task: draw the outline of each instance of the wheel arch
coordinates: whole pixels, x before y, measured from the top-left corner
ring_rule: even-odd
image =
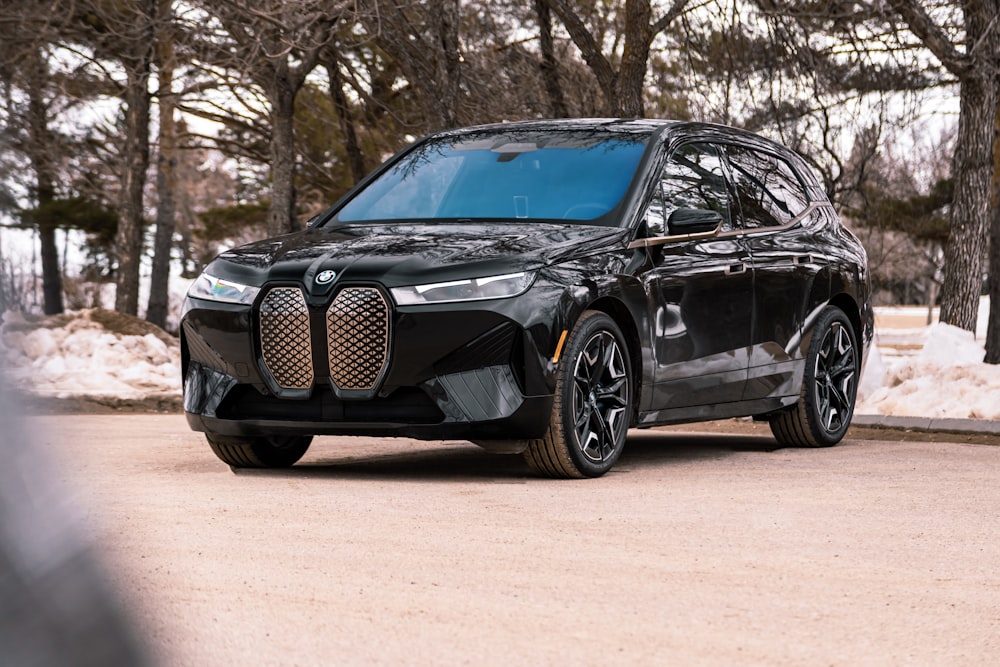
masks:
[[[830,299],[830,305],[835,306],[845,313],[851,323],[855,336],[856,341],[860,344],[864,345],[864,329],[859,306],[852,296],[844,292],[837,294]]]

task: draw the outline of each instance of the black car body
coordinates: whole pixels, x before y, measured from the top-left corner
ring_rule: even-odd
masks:
[[[182,322],[184,405],[191,428],[205,432],[218,456],[233,466],[287,466],[302,456],[312,435],[396,435],[425,439],[462,438],[499,451],[522,451],[537,471],[554,476],[596,476],[610,468],[621,452],[627,428],[752,415],[769,421],[782,444],[825,446],[840,441],[852,416],[858,377],[874,334],[865,251],[843,226],[817,181],[800,156],[756,135],[715,125],[649,120],[577,120],[515,123],[447,131],[421,140],[384,164],[304,231],[236,248],[211,261],[189,293]]]

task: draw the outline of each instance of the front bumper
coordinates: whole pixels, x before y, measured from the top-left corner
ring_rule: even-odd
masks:
[[[335,352],[343,355],[343,347],[327,336],[325,304],[310,304],[306,325],[297,338],[303,363],[311,370],[309,385],[290,389],[277,384],[266,359],[269,330],[261,327],[260,302],[253,307],[192,301],[182,324],[184,407],[193,430],[236,437],[280,434],[402,436],[426,439],[517,439],[542,437],[547,427],[553,403],[554,370],[549,360],[552,350],[551,312],[525,296],[493,302],[390,308],[386,366],[370,391],[343,391],[337,385]]]

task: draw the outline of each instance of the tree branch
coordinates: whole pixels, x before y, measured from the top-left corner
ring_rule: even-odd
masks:
[[[935,56],[947,70],[960,79],[963,79],[971,73],[973,69],[972,59],[967,55],[960,52],[945,32],[936,24],[923,7],[914,0],[887,0],[893,9],[901,16],[911,30]]]
[[[675,19],[688,10],[687,6],[690,0],[676,0],[666,14],[653,24],[651,34],[655,36],[666,29]],[[703,6],[708,3],[702,3]]]
[[[545,0],[550,7],[560,18],[584,59],[591,68],[598,80],[602,91],[607,95],[613,94],[616,74],[611,64],[604,55],[600,46],[579,16],[569,5],[565,0]],[[687,0],[678,0],[675,4],[679,3],[684,4]]]

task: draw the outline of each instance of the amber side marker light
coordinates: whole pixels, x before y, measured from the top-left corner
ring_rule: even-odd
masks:
[[[562,350],[566,339],[568,334],[568,330],[564,330],[561,335],[554,354],[552,361],[553,364],[557,364],[561,355]]]

